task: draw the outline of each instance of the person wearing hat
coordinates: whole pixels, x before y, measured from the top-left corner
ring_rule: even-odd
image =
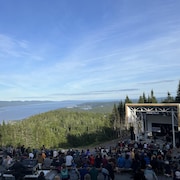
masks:
[[[146,179],[147,180],[158,180],[158,178],[156,174],[153,170],[151,165],[149,163],[146,167],[146,169],[144,171],[144,175]]]

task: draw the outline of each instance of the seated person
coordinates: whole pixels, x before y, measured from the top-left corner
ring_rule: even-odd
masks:
[[[42,168],[45,169],[50,169],[50,167],[52,163],[52,159],[49,158],[51,157],[46,157],[43,162],[43,164]]]
[[[20,161],[21,160],[16,160],[14,164],[8,169],[13,171],[12,174],[14,177],[15,175],[15,180],[17,180],[23,178],[23,177],[25,174],[25,169],[26,169]]]
[[[117,162],[119,168],[124,168],[125,162],[125,158],[121,155],[123,154],[119,154],[119,156]]]
[[[132,164],[132,160],[130,158],[129,154],[126,154],[125,158],[124,167],[126,169],[127,169],[131,168]]]

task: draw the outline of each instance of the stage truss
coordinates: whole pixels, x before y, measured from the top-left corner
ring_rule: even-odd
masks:
[[[175,103],[169,104],[164,103],[158,104],[153,104],[146,103],[142,104],[126,104],[126,126],[128,127],[133,126],[136,139],[137,141],[137,137],[142,133],[147,133],[146,131],[146,127],[144,130],[144,119],[146,119],[146,115],[150,114],[155,115],[170,116],[171,118],[173,137],[173,145],[175,145],[175,137],[174,126],[176,126],[178,127],[178,131],[180,131],[180,104],[173,104]]]

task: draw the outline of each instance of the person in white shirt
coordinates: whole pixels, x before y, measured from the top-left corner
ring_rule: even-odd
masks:
[[[71,167],[73,162],[73,158],[69,152],[67,152],[67,155],[65,157],[65,163],[67,167]]]
[[[31,151],[29,154],[29,159],[33,159],[34,157],[34,155]]]
[[[147,149],[147,144],[145,142],[143,147],[145,148],[143,149]]]
[[[58,156],[58,152],[59,151],[55,150],[53,152],[53,158],[56,158]]]

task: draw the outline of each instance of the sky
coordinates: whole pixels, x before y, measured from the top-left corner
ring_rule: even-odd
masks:
[[[131,99],[137,98],[144,93],[148,96],[152,89],[156,97],[167,97],[167,93],[170,92],[172,96],[176,97],[180,76],[180,0],[157,0],[153,1],[143,0],[48,0],[0,0],[0,101],[25,100],[108,100],[113,99],[122,100],[127,96]]]

